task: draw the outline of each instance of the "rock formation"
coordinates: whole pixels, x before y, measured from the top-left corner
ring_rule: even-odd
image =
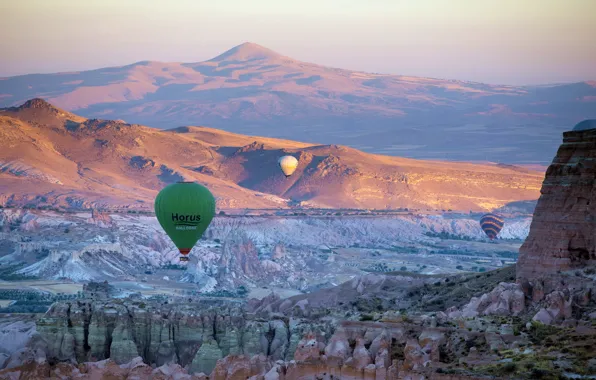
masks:
[[[596,343],[596,330],[589,319],[577,316],[576,303],[591,311],[596,304],[596,292],[572,294],[566,289],[549,293],[539,304],[544,307],[536,314],[529,300],[524,308],[522,285],[502,283],[491,293],[473,300],[463,308],[465,315],[449,315],[439,312],[434,315],[413,312],[411,316],[392,310],[373,317],[330,307],[325,314],[308,312],[309,304],[301,317],[264,309],[278,298],[270,295],[268,302],[251,301],[245,306],[230,301],[176,297],[165,298],[83,299],[56,303],[37,323],[37,332],[28,344],[5,358],[6,368],[0,371],[0,379],[24,378],[33,379],[59,378],[94,379],[109,376],[113,379],[222,379],[363,379],[476,379],[483,366],[501,363],[505,355],[517,355],[518,360],[524,360],[524,352],[547,361],[552,350],[571,344],[564,339],[580,342],[576,349],[558,354],[568,357],[574,371],[588,366],[589,355],[580,350]],[[540,322],[551,324],[573,320],[575,316],[575,322],[566,329],[536,330],[533,323]],[[520,366],[520,370],[528,372],[531,368]],[[249,310],[260,309],[257,314]]]
[[[479,297],[473,297],[469,303],[460,310],[456,308],[451,308],[447,311],[449,318],[471,318],[483,315],[512,315],[517,316],[525,309],[525,296],[520,284],[500,283],[494,290]]]
[[[107,227],[112,227],[113,225],[113,221],[109,214],[108,213],[99,211],[95,209],[92,209],[91,216],[92,217],[87,220],[88,223],[97,225],[97,226],[106,228]]]
[[[558,150],[557,154],[547,171],[541,190],[541,196],[536,207],[529,235],[522,246],[517,267],[517,277],[519,281],[529,281],[533,283],[546,279],[547,292],[556,287],[554,283],[559,272],[596,265],[596,127],[592,121],[593,129],[586,129],[590,121],[586,121],[577,125],[573,131],[565,132],[563,143]]]
[[[516,270],[517,284],[502,283],[491,292],[474,298],[462,308],[449,308],[446,315],[451,318],[467,318],[490,315],[517,316],[524,314],[531,315],[533,321],[548,325],[559,325],[576,326],[579,320],[586,319],[586,311],[592,310],[587,306],[596,302],[596,288],[593,275],[596,271],[596,121],[586,120],[575,127],[572,131],[564,133],[564,140],[547,171],[528,236],[521,248]]]
[[[272,318],[268,321],[251,319],[245,315],[242,308],[234,305],[219,305],[214,301],[189,302],[186,298],[165,303],[132,299],[110,301],[85,299],[74,302],[56,303],[37,323],[37,330],[48,344],[47,355],[50,360],[81,362],[111,358],[119,364],[127,362],[138,356],[142,357],[145,362],[159,365],[174,363],[189,367],[194,372],[210,373],[215,367],[218,360],[230,355],[267,355],[273,360],[292,359],[305,330],[314,329],[330,335],[333,329],[326,323]]]
[[[73,302],[56,303],[37,324],[39,335],[46,344],[40,364],[48,362],[87,363],[82,367],[69,367],[68,371],[79,371],[76,378],[92,378],[82,374],[101,369],[121,378],[129,376],[132,370],[153,373],[142,362],[155,365],[165,371],[193,374],[197,378],[207,374],[212,379],[244,379],[262,375],[268,379],[294,379],[317,378],[385,379],[394,378],[401,371],[425,371],[432,361],[437,362],[451,332],[443,328],[426,328],[420,323],[369,322],[343,321],[333,318],[289,318],[272,312],[267,321],[248,314],[241,307],[237,307],[179,300],[171,300],[168,304],[152,301],[127,298],[113,301],[84,299]],[[25,359],[40,357],[26,351]],[[17,369],[11,367],[0,374],[6,374]],[[57,369],[45,368],[46,374]],[[22,361],[12,360],[16,365]]]
[[[238,276],[247,277],[255,280],[264,278],[266,274],[266,270],[259,259],[257,249],[253,241],[242,231],[233,231],[223,243],[221,256],[218,265],[221,269],[218,280],[225,282],[238,282],[229,286],[234,287],[243,284],[240,278],[225,276],[229,273],[234,273]]]

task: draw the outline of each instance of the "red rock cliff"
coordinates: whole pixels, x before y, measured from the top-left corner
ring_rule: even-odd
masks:
[[[564,271],[596,264],[596,121],[583,121],[572,131],[563,133],[563,143],[559,148],[556,156],[547,170],[528,236],[521,248],[517,268],[518,281],[544,279],[556,279],[558,271]]]

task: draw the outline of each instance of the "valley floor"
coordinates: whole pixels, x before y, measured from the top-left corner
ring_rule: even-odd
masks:
[[[443,275],[456,273],[488,271],[515,263],[518,249],[528,232],[531,219],[523,215],[509,217],[499,240],[492,242],[485,238],[475,215],[451,213],[379,213],[373,216],[356,213],[337,216],[332,210],[316,217],[318,210],[307,210],[289,215],[260,214],[216,217],[202,239],[193,250],[189,264],[180,263],[176,249],[159,225],[155,217],[150,215],[71,213],[62,214],[50,211],[3,209],[0,213],[0,275],[0,300],[17,300],[10,291],[42,295],[44,299],[60,297],[76,297],[82,290],[82,282],[108,280],[122,297],[138,292],[144,296],[160,294],[263,298],[273,291],[283,297],[310,292],[318,289],[335,286],[367,273],[405,272],[426,275]]]

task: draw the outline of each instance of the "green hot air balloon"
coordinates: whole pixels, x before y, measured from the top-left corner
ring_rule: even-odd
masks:
[[[188,255],[193,247],[200,238],[207,228],[215,215],[215,199],[211,192],[205,187],[195,182],[179,182],[169,185],[162,189],[155,199],[155,211],[157,219],[164,230],[172,240],[183,256],[180,257],[180,261],[188,261]]]

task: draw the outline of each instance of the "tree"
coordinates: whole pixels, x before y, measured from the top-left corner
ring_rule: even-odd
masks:
[[[462,270],[463,270],[463,266],[459,265],[455,267],[457,268],[455,269]]]
[[[482,267],[481,267],[477,270],[480,272],[485,272],[486,270],[486,268]]]
[[[237,292],[239,296],[245,296],[249,292],[247,288],[244,286],[242,285],[237,288]]]
[[[407,267],[405,266],[403,266],[399,269],[402,271],[407,271]]]
[[[226,214],[223,210],[219,212],[220,217],[221,216],[226,215]]]

